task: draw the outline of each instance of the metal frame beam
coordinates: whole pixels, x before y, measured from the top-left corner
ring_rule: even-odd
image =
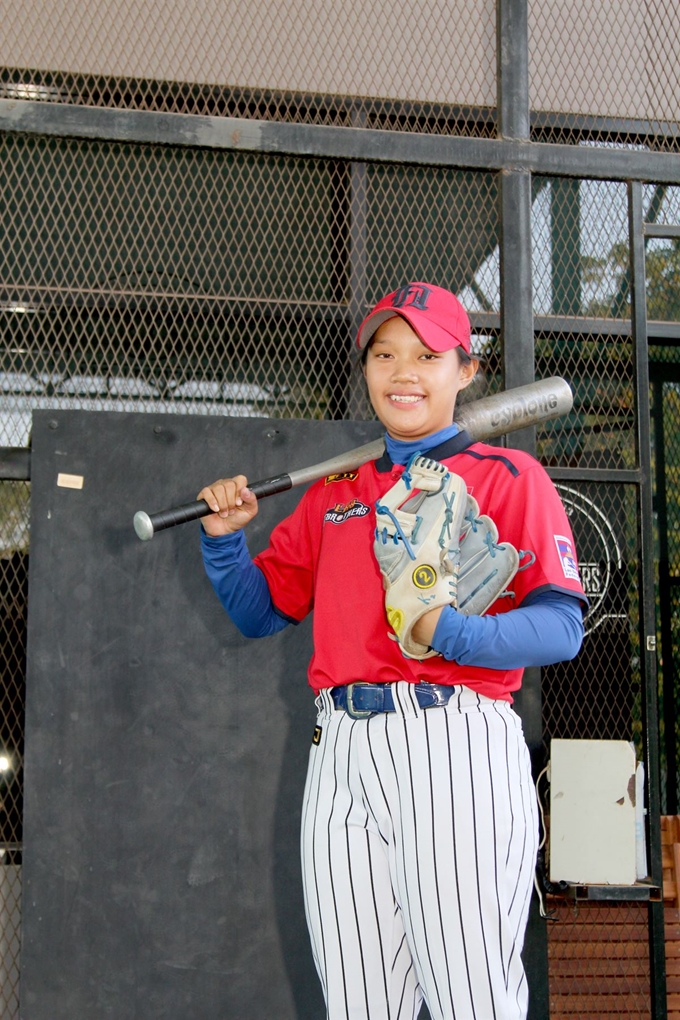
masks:
[[[502,346],[502,369],[505,389],[534,381],[535,355],[533,316],[531,222],[532,181],[530,168],[504,165],[498,175],[498,203],[500,278],[500,326]],[[498,132],[500,145],[522,141],[529,142],[528,0],[496,0],[497,88]],[[524,961],[530,986],[529,1020],[542,1020],[549,1015],[549,978],[547,926],[533,901],[526,936]],[[534,764],[542,751],[542,689],[540,668],[525,669],[521,694],[516,702]],[[530,428],[514,433],[513,445],[533,454],[536,449],[536,428]]]
[[[655,885],[662,887],[659,732],[656,655],[656,637],[651,456],[651,432],[646,303],[644,220],[641,182],[628,182],[628,193],[631,299],[631,319],[635,349],[637,420],[638,432],[637,441],[641,483],[638,490],[639,596],[640,600],[639,623],[640,657],[642,688],[642,721],[645,763],[647,804],[646,825],[649,851],[650,877]],[[651,1013],[653,1020],[667,1020],[665,952],[664,907],[661,901],[649,904],[648,922],[650,957]]]
[[[496,0],[497,83],[498,133],[500,138],[528,139],[530,135],[528,31],[528,19],[527,0]]]
[[[532,281],[531,206],[531,172],[527,167],[505,166],[499,176],[500,319],[503,348],[503,376],[505,389],[533,382],[535,369]],[[530,132],[528,70],[528,23],[527,0],[496,0],[498,132],[501,140],[528,140]],[[536,445],[535,428],[519,431],[513,438],[513,445],[534,454]]]
[[[672,815],[678,814],[676,719],[675,688],[675,665],[673,652],[671,574],[669,559],[667,492],[666,479],[666,446],[664,430],[664,383],[670,380],[660,373],[651,378],[652,410],[652,419],[654,442],[655,507],[657,516],[659,625],[661,638],[662,688],[662,699],[661,704],[664,723],[663,745],[665,749],[666,767],[665,814]]]
[[[22,100],[0,99],[0,131],[119,142],[194,147],[356,161],[392,162],[485,170],[524,170],[535,174],[618,180],[639,180],[680,185],[680,160],[677,154],[625,149],[532,142],[516,138],[484,139],[357,128],[294,124],[234,118],[110,109]]]

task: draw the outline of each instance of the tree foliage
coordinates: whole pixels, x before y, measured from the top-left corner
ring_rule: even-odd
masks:
[[[629,250],[627,242],[616,242],[604,258],[582,257],[583,281],[598,289],[600,293],[586,305],[585,315],[596,317],[617,317],[630,315]],[[646,252],[647,315],[648,319],[664,321],[680,321],[680,239],[675,239]]]

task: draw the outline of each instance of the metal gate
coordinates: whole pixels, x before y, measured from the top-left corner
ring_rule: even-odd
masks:
[[[678,628],[680,617],[680,573],[678,559],[678,472],[680,465],[680,451],[678,443],[678,431],[680,427],[680,356],[677,346],[658,346],[652,353],[656,360],[650,360],[653,435],[654,499],[658,569],[657,618],[662,705],[661,719],[662,797],[666,814],[678,815],[678,772],[680,765],[679,657],[680,647]]]

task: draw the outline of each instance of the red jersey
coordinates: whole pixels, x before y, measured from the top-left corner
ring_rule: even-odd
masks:
[[[385,683],[401,680],[451,685],[460,683],[488,697],[512,701],[511,692],[520,688],[523,669],[500,670],[475,666],[463,666],[438,656],[421,661],[404,657],[387,623],[381,574],[373,551],[376,502],[404,472],[386,456],[353,472],[320,480],[305,493],[295,511],[272,531],[269,547],[254,560],[266,577],[274,606],[283,615],[298,623],[314,608],[314,651],[309,668],[309,682],[314,690],[361,681]],[[504,594],[487,610],[487,616],[520,607],[529,594],[551,589],[586,599],[579,578],[572,533],[562,503],[547,473],[535,459],[521,451],[491,447],[478,443],[462,448],[469,438],[463,433],[427,453],[463,478],[483,514],[488,514],[497,525],[500,542],[508,541],[520,551],[520,570],[511,583],[512,594]]]

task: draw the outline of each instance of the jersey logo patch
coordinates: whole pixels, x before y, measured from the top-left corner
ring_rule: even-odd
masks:
[[[339,503],[327,511],[324,516],[324,522],[328,522],[336,524],[340,524],[349,519],[356,517],[362,518],[371,512],[371,508],[357,499],[355,499],[343,504]]]
[[[565,578],[580,581],[580,579],[577,567],[571,540],[565,536],[554,535],[555,542]]]
[[[350,471],[341,473],[331,474],[325,478],[325,484],[327,485],[333,482],[348,481],[355,481],[358,477],[358,473]]]
[[[313,733],[312,739],[312,743],[317,746],[320,744],[322,732],[322,728],[320,726],[316,726]]]

